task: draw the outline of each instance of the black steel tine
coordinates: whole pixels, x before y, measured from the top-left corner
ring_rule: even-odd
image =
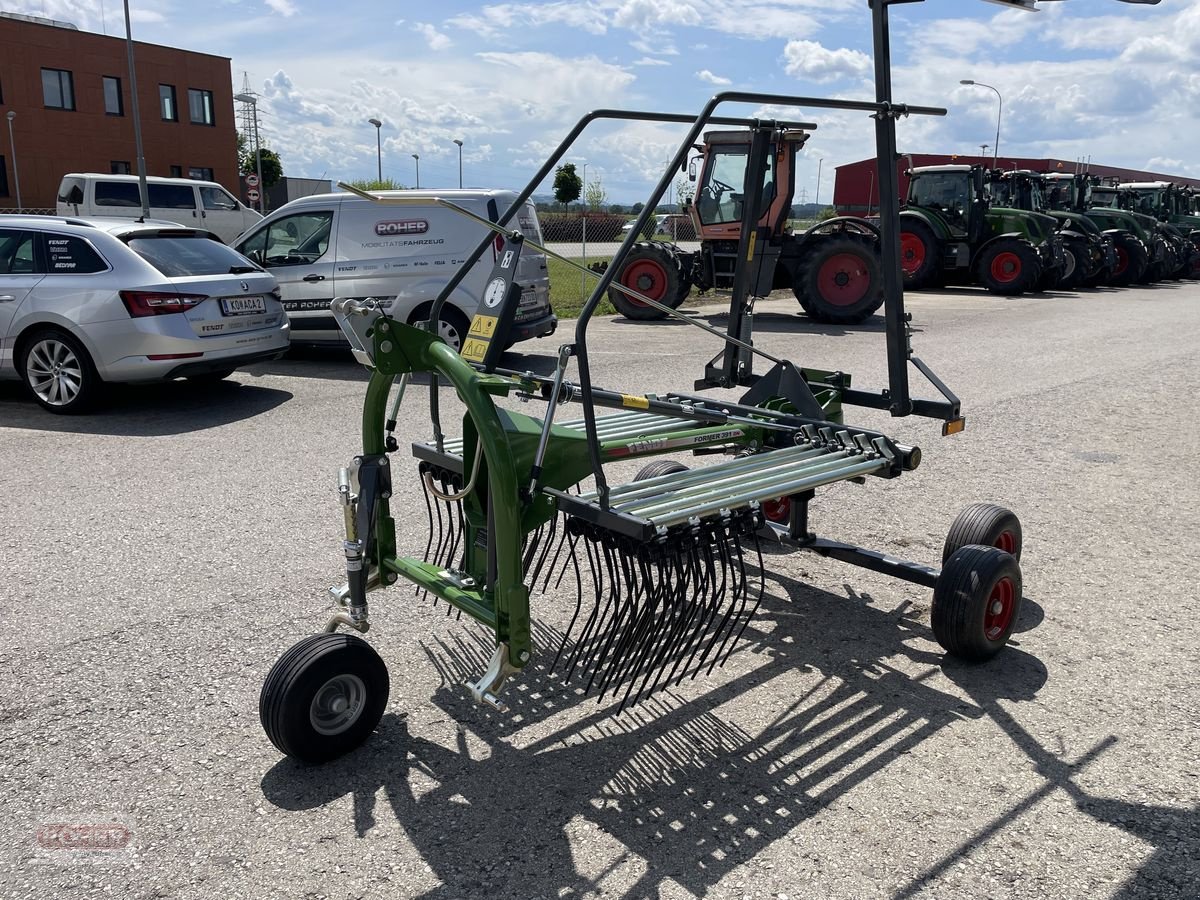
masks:
[[[691,563],[688,555],[686,566],[677,554],[673,573],[678,576],[670,595],[671,601],[669,612],[670,626],[661,637],[655,636],[658,643],[658,650],[648,665],[646,675],[633,699],[635,703],[639,702],[643,693],[653,693],[653,688],[647,692],[645,687],[654,679],[662,674],[662,670],[676,634],[685,615],[688,591],[691,581]]]
[[[609,587],[608,592],[608,601],[605,605],[597,624],[583,663],[584,671],[591,670],[594,676],[596,664],[603,657],[598,655],[603,644],[606,632],[612,633],[610,624],[614,621],[621,604],[621,583],[616,573],[616,565],[614,559],[615,549],[606,539],[598,547],[602,554]],[[591,680],[590,678],[584,692],[590,688]]]
[[[743,623],[736,640],[740,639],[750,621],[757,612],[765,593],[765,575],[760,540],[756,529],[752,534],[756,554],[759,573],[759,591],[753,607]]]
[[[575,610],[571,619],[563,633],[563,637],[553,662],[548,671],[553,672],[566,645],[581,610],[582,600],[582,577],[576,551],[576,545],[579,538],[579,534],[571,534],[570,539],[570,548],[569,555],[575,572],[577,593]],[[564,539],[567,535],[564,526]]]
[[[611,681],[615,695],[619,686],[631,672],[636,673],[647,651],[649,643],[646,636],[653,631],[664,595],[661,565],[639,553],[637,560],[645,599],[637,618],[631,625],[626,647],[621,648],[621,664],[613,670],[601,689],[603,695]],[[630,654],[626,663],[626,653]]]
[[[549,531],[543,543],[542,551],[534,568],[528,585],[530,592],[534,591],[544,564],[554,544],[557,536],[559,523],[561,515],[556,513],[549,522]]]
[[[719,665],[723,666],[736,643],[735,631],[738,619],[743,617],[748,603],[749,591],[746,581],[745,559],[742,551],[741,536],[739,532],[734,538],[733,545],[738,561],[741,578],[741,605],[735,617],[731,620],[729,629],[710,665],[708,671],[709,675]],[[745,623],[749,621],[748,616],[742,626],[744,631]],[[739,637],[741,632],[737,631]]]
[[[565,521],[564,523],[560,537],[552,559],[549,566],[546,570],[546,576],[541,589],[543,593],[547,590],[550,581],[557,569],[558,561],[568,537]],[[566,570],[566,566],[561,570],[559,570],[559,577],[555,584],[555,590],[559,586]]]
[[[697,628],[703,621],[704,598],[707,593],[708,577],[699,551],[703,541],[702,531],[698,527],[690,542],[688,553],[688,564],[694,581],[685,598],[684,614],[675,633],[657,678],[651,687],[650,693],[668,685],[682,661],[687,655],[687,648],[693,645],[698,636]],[[674,659],[674,663],[668,672],[667,666]]]
[[[718,595],[723,599],[726,593],[727,583],[735,581],[730,570],[732,563],[729,547],[733,532],[727,524],[722,530],[721,540],[717,544],[720,555],[721,569],[721,584]],[[733,596],[723,617],[712,632],[707,646],[691,676],[693,680],[703,669],[704,664],[736,608],[737,602],[736,585]]]
[[[421,560],[429,562],[429,554],[433,544],[433,512],[428,489],[425,484],[424,477],[419,478],[422,488],[422,495],[426,506],[428,526],[429,526],[427,544]],[[419,476],[424,474],[419,468]]]
[[[591,537],[585,535],[583,538],[585,551],[591,576],[593,591],[593,608],[575,645],[573,653],[563,680],[568,681],[573,673],[579,656],[589,637],[600,610],[602,583],[602,573],[599,566],[599,554]]]
[[[629,684],[618,708],[618,712],[624,709],[632,694],[645,667],[650,664],[661,636],[665,634],[670,620],[674,593],[676,586],[672,578],[673,571],[678,562],[677,558],[672,558],[672,551],[669,545],[664,544],[659,557],[655,559],[653,569],[657,574],[655,581],[655,605],[662,613],[649,616],[643,634],[639,639],[637,653],[631,670],[628,674]]]
[[[437,545],[433,553],[432,559],[425,560],[436,566],[440,566],[443,548],[448,538],[447,532],[442,513],[442,502],[435,497],[432,502],[432,507],[436,514],[438,535]],[[439,599],[435,593],[433,600],[435,608]]]
[[[626,580],[629,614],[625,617],[619,640],[612,649],[610,661],[599,686],[599,699],[603,699],[609,685],[624,667],[626,656],[635,645],[636,636],[652,604],[650,584],[647,575],[648,569],[636,546],[623,555],[622,564]]]
[[[614,549],[617,566],[620,573],[622,585],[617,609],[586,690],[590,690],[597,676],[603,669],[604,675],[599,693],[598,702],[603,699],[603,687],[619,659],[619,651],[613,647],[615,640],[618,648],[622,647],[626,636],[636,621],[639,608],[640,588],[638,581],[632,574],[630,564],[630,551],[623,546],[619,546]]]
[[[544,526],[540,526],[531,534],[527,534],[523,540],[522,569],[522,576],[529,572],[533,559],[537,554],[540,542],[543,536],[543,530]]]
[[[691,651],[681,669],[676,685],[683,680],[704,643],[704,636],[708,633],[720,610],[723,601],[725,581],[722,549],[725,541],[725,531],[723,523],[719,521],[711,524],[706,543],[700,547],[706,574],[704,596],[706,600],[705,608],[694,632]],[[722,563],[719,589],[716,585],[718,579],[714,559],[715,554]],[[674,676],[675,668],[670,675]],[[666,682],[670,683],[671,677]]]

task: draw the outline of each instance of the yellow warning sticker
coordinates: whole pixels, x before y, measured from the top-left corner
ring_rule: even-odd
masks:
[[[622,394],[622,402],[623,406],[628,408],[645,409],[649,409],[649,400],[645,396]]]
[[[757,235],[757,230],[751,233],[748,244],[747,261],[749,262],[753,261]]]
[[[482,363],[486,354],[489,345],[489,341],[475,338],[468,338],[464,344],[460,353],[461,357],[471,362]]]
[[[489,339],[493,336],[497,326],[498,318],[493,316],[476,315],[470,327],[469,334]]]

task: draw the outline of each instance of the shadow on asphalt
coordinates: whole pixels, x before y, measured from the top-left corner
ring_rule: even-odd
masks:
[[[645,862],[644,873],[619,896],[632,899],[659,895],[669,879],[698,897],[778,840],[787,838],[823,809],[950,725],[969,719],[991,719],[1035,765],[1047,782],[899,890],[897,897],[913,897],[1052,792],[1064,789],[1087,815],[1135,834],[1157,849],[1120,896],[1182,896],[1200,844],[1194,813],[1088,796],[1072,782],[1075,774],[1116,742],[1110,737],[1076,761],[1067,761],[1037,742],[1009,712],[1012,703],[1033,701],[1049,676],[1043,663],[1014,645],[982,666],[958,663],[907,642],[932,638],[918,611],[907,605],[883,609],[868,595],[839,596],[772,574],[767,595],[754,624],[737,652],[758,662],[754,669],[726,680],[688,703],[670,689],[618,715],[613,702],[601,706],[546,671],[560,636],[543,626],[536,629],[539,657],[506,692],[507,714],[471,704],[461,684],[483,671],[492,648],[490,636],[461,630],[423,643],[442,680],[433,702],[459,725],[457,745],[451,749],[411,733],[404,715],[387,715],[368,744],[337,763],[311,769],[284,759],[265,774],[260,785],[268,801],[285,810],[313,809],[352,795],[356,833],[363,836],[382,815],[394,815],[442,885],[420,896],[425,900],[470,896],[561,897],[598,893],[601,878],[582,873],[567,832],[581,816]],[[721,707],[759,689],[779,713],[764,727],[750,733]],[[780,703],[769,687],[774,676],[797,669],[814,675],[808,691]],[[565,722],[539,739],[516,748],[510,738],[557,716]],[[885,662],[899,650],[928,672],[912,678]],[[959,689],[950,694],[926,683],[939,668]],[[466,737],[468,730],[490,747],[488,754],[473,758]],[[384,797],[391,811],[377,808],[377,796]]]
[[[44,410],[28,397],[22,384],[15,381],[0,381],[0,425],[51,432],[141,437],[180,434],[204,430],[251,418],[276,408],[294,397],[290,392],[227,380],[211,384],[177,381],[144,385],[108,385],[94,412],[83,415],[59,415]]]

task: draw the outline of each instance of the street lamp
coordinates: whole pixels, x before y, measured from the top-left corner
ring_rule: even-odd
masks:
[[[381,144],[380,131],[382,123],[378,118],[371,118],[367,121],[377,129],[377,180],[382,188],[382,177]]]
[[[257,97],[250,93],[240,93],[234,95],[234,99],[242,102],[251,104],[254,122],[254,138],[257,181],[258,179],[258,205],[260,214],[264,209],[265,185],[262,178],[261,165],[261,150],[259,139],[257,108]]]
[[[463,141],[460,139],[453,139],[453,143],[457,145],[458,149],[459,186],[460,190],[463,186],[462,161],[462,153]]]
[[[821,177],[823,162],[823,158],[819,158],[818,163],[818,171],[816,187],[816,195],[814,198],[814,205],[819,206],[819,196],[821,181]]]
[[[993,169],[997,168],[998,164],[998,154],[1002,109],[1002,97],[1000,91],[992,85],[987,84],[968,79],[962,79],[959,84],[971,86],[978,86],[992,90],[997,95],[998,101],[997,125],[995,141],[993,145],[994,156],[993,161]]]
[[[10,139],[10,145],[13,164],[14,183],[16,192],[16,206],[18,213],[22,208],[22,201],[21,196],[17,161],[13,128],[13,121],[16,116],[15,111],[9,110],[6,115]]]
[[[413,152],[412,157],[415,162],[416,181],[415,188],[419,189],[420,186],[419,181],[419,154]]]

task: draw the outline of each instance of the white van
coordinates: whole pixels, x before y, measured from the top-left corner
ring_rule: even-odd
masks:
[[[276,277],[291,325],[292,343],[346,344],[329,308],[333,298],[378,298],[393,317],[409,323],[424,322],[437,295],[483,237],[487,229],[462,215],[438,205],[385,206],[345,192],[302,197],[281,207],[234,242],[234,248],[267,269]],[[546,256],[526,245],[519,258],[516,279],[522,286],[522,301],[509,339],[514,342],[553,333],[558,322],[550,307]],[[492,269],[498,240],[449,296],[441,314],[440,335],[458,349],[479,304]],[[495,222],[518,196],[509,190],[381,191],[381,196],[403,196],[407,198],[444,198]],[[540,228],[533,203],[526,202],[512,224],[532,240],[542,243]]]
[[[221,186],[213,182],[148,176],[146,180],[151,217],[213,232],[228,243],[263,217],[244,205]],[[107,175],[95,173],[72,173],[63,177],[57,196],[57,213],[64,216],[137,218],[142,215],[138,177],[131,175]]]

